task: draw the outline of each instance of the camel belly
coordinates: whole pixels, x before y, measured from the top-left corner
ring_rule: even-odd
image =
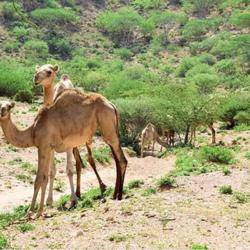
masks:
[[[60,144],[55,145],[54,148],[56,152],[61,153],[78,146],[84,144],[88,141],[89,137],[86,136],[72,135],[63,139]]]

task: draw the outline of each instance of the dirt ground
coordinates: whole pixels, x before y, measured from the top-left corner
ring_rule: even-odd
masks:
[[[250,249],[250,216],[249,203],[243,204],[237,203],[231,195],[221,195],[218,190],[221,185],[231,185],[234,190],[250,193],[250,180],[249,161],[242,156],[249,148],[250,132],[219,132],[218,139],[231,146],[234,140],[239,137],[243,138],[240,149],[237,155],[238,162],[231,167],[231,174],[226,176],[221,172],[216,172],[195,176],[177,177],[177,188],[158,192],[149,196],[141,195],[146,187],[155,186],[155,181],[175,167],[176,156],[172,153],[164,159],[148,156],[144,158],[131,157],[127,156],[129,163],[127,171],[125,184],[131,180],[140,179],[144,180],[144,185],[140,188],[135,190],[125,199],[121,201],[115,201],[108,199],[106,203],[101,203],[91,209],[84,211],[77,210],[65,211],[59,211],[54,208],[45,208],[53,217],[29,222],[35,227],[32,231],[21,233],[16,224],[10,226],[4,233],[13,248],[18,249],[165,249],[190,249],[193,244],[206,244],[209,249]],[[35,175],[22,167],[25,162],[37,167],[37,154],[35,148],[25,149],[18,149],[6,144],[1,131],[0,136],[0,213],[11,211],[20,204],[29,204],[31,200]],[[36,107],[21,103],[17,103],[12,119],[21,127],[31,124],[36,112]],[[65,154],[57,154],[57,182],[64,182],[65,186],[62,192],[55,191],[55,199],[58,199],[61,195],[70,193],[65,170]],[[105,183],[110,186],[114,186],[115,180],[115,166],[113,161],[111,164],[103,166],[99,164],[98,168],[100,175]],[[98,185],[96,178],[92,170],[88,168],[83,170],[82,179],[82,192]],[[103,144],[97,137],[93,145],[97,146]],[[203,142],[207,143],[210,139],[206,136]]]

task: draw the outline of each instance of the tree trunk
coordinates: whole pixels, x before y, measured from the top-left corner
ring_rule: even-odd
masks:
[[[187,125],[186,131],[185,135],[184,144],[188,144],[188,140],[190,129],[190,125]]]

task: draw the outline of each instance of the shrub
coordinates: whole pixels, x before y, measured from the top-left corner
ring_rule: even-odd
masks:
[[[247,203],[249,199],[249,195],[246,194],[238,191],[239,192],[234,192],[234,197],[238,203],[244,204],[242,203]]]
[[[25,90],[20,90],[14,97],[15,100],[18,101],[23,102],[32,103],[33,99],[33,95],[31,91],[27,90],[29,91]]]
[[[229,175],[231,172],[229,168],[227,167],[229,166],[224,166],[223,168],[223,172],[225,175]]]
[[[46,42],[38,40],[29,40],[31,41],[27,41],[24,45],[24,47],[26,51],[26,55],[31,56],[35,58],[37,58],[36,57],[45,59],[47,58],[49,54],[48,53],[48,46]]]
[[[134,43],[138,39],[136,34],[145,35],[149,35],[153,28],[152,24],[148,22],[134,10],[130,8],[126,7],[119,9],[115,12],[111,11],[105,11],[100,14],[97,18],[97,26],[109,35],[114,42],[118,47],[127,47]]]
[[[23,66],[20,64],[10,61],[8,62],[0,62],[0,83],[1,81],[0,88],[0,95],[3,96],[13,96],[21,90],[31,91],[32,83],[30,83],[31,77],[30,73],[27,68]]]
[[[130,60],[133,56],[133,52],[130,50],[126,48],[119,48],[121,49],[116,49],[115,52],[115,54],[119,56],[121,59],[126,60]]]
[[[193,244],[191,249],[194,250],[208,250],[208,248],[206,244]]]
[[[21,45],[20,42],[16,41],[17,42],[13,42],[7,41],[9,42],[6,42],[3,46],[4,51],[8,53],[11,53],[18,52],[19,49]]]
[[[131,189],[137,188],[142,187],[140,186],[144,184],[144,181],[142,180],[133,180],[128,183],[128,188]]]
[[[198,63],[198,59],[195,57],[185,57],[182,61],[178,66],[176,70],[176,75],[180,77],[185,77],[186,74],[188,70],[189,70],[193,67]]]
[[[50,53],[53,54],[59,55],[60,58],[64,60],[69,58],[71,57],[72,47],[71,43],[67,40],[61,35],[57,35],[55,36],[51,35],[48,39],[47,41]]]
[[[132,5],[133,5],[135,9],[142,10],[158,9],[162,7],[163,7],[164,3],[164,1],[162,0],[133,0]]]
[[[220,61],[215,64],[215,70],[216,68],[217,72],[222,73],[226,75],[232,75],[236,73],[237,72],[237,68],[234,61],[231,59],[225,59]]]
[[[143,193],[142,195],[145,196],[149,196],[156,193],[157,192],[156,188],[150,187],[148,188],[146,188]]]
[[[211,23],[210,23],[206,20],[202,20],[199,19],[195,20],[190,20],[184,27],[182,31],[182,34],[185,39],[189,41],[200,40],[202,40],[203,36],[207,33],[210,27]]]
[[[230,22],[235,25],[241,28],[246,28],[250,27],[250,15],[249,11],[250,10],[246,11],[242,13],[243,12],[234,13],[230,19]]]
[[[212,55],[207,53],[205,53],[199,56],[199,61],[203,64],[214,65],[216,62],[217,61],[215,56]]]
[[[241,111],[236,114],[234,118],[237,123],[238,124],[240,124],[234,129],[237,131],[245,131],[250,129],[250,109],[246,111]]]
[[[99,147],[101,148],[95,149],[93,151],[93,156],[95,160],[102,164],[109,163],[110,163],[111,159],[110,154],[111,152],[109,147],[105,146],[103,147]]]
[[[55,22],[53,23],[63,24],[67,22],[76,21],[77,19],[76,14],[69,8],[45,8],[41,9],[36,9],[31,12],[31,16],[36,20],[43,23],[50,23],[48,24]]]
[[[102,90],[104,88],[107,81],[107,75],[106,77],[105,73],[100,72],[90,71],[83,80],[84,82],[81,86],[88,91],[98,92]]]
[[[221,186],[219,189],[219,192],[223,194],[232,194],[233,192],[231,185],[223,185],[225,186]]]
[[[18,227],[19,231],[24,233],[28,231],[30,231],[34,229],[34,226],[30,224],[20,224]]]
[[[19,14],[15,10],[12,2],[4,2],[0,4],[0,13],[2,17],[3,17],[6,22],[11,22],[19,20],[20,18]],[[19,13],[22,11],[21,5],[19,3],[15,2],[15,5]]]
[[[17,38],[20,42],[23,42],[28,38],[29,32],[27,29],[21,26],[22,27],[17,26],[15,27],[14,28],[12,32]]]
[[[197,13],[200,17],[205,17],[209,12],[210,8],[217,5],[220,1],[221,0],[187,0],[183,2],[187,4],[190,4],[193,12]]]
[[[212,147],[206,146],[208,147],[203,147],[201,153],[202,153],[202,157],[208,161],[213,162],[224,164],[228,164],[232,163],[233,157],[231,150],[226,148],[220,147]]]
[[[0,249],[7,249],[8,247],[8,241],[5,236],[1,233],[0,234]]]
[[[250,160],[250,151],[245,153],[245,158],[249,160]]]
[[[160,178],[157,182],[158,187],[162,189],[167,188],[177,187],[176,186],[176,182],[174,178],[167,176],[163,176],[165,177]]]

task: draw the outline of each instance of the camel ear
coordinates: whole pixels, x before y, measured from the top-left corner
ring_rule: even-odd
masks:
[[[12,101],[10,105],[10,107],[11,109],[15,107],[15,102]]]
[[[35,69],[37,72],[40,67],[39,65],[36,65]]]
[[[59,67],[56,63],[53,67],[53,70],[56,74],[59,70]]]

